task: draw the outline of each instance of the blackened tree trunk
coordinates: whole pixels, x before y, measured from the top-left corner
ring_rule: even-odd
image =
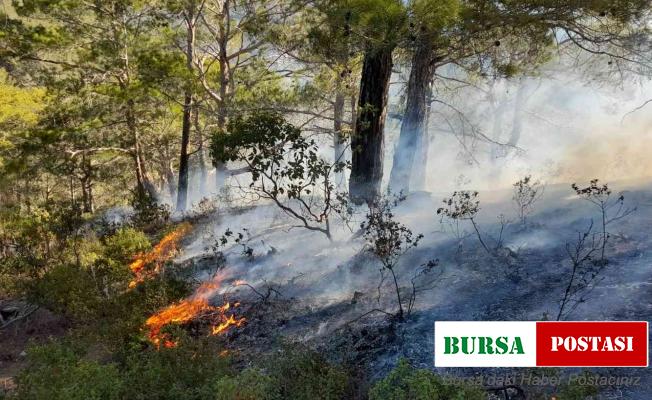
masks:
[[[395,193],[409,191],[415,157],[418,143],[424,143],[422,139],[425,134],[425,126],[428,92],[433,73],[432,60],[432,48],[429,42],[424,40],[417,47],[412,59],[412,65],[407,87],[407,98],[405,114],[402,121],[398,144],[394,153],[392,170],[390,176],[390,190]]]
[[[188,147],[192,122],[193,100],[192,92],[188,82],[188,88],[185,90],[184,99],[181,146],[179,172],[176,211],[185,211],[187,206],[188,184],[189,160]],[[186,60],[187,68],[192,74],[193,68],[195,37],[195,24],[196,20],[195,13],[195,3],[191,2],[185,14],[185,19],[187,31],[186,34]]]
[[[192,97],[190,93],[186,93],[184,100],[181,146],[180,157],[177,197],[176,211],[185,211],[187,205],[188,183],[189,159],[188,148],[190,133],[192,106]]]
[[[371,203],[379,196],[383,172],[384,130],[388,90],[392,66],[392,48],[386,47],[378,49],[370,50],[365,53],[363,64],[358,105],[358,116],[355,127],[355,131],[351,139],[352,160],[349,190],[351,199],[355,204]]]

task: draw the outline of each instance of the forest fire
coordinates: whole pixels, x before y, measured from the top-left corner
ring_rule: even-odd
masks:
[[[149,330],[148,337],[151,342],[158,348],[162,345],[168,348],[175,347],[177,343],[171,339],[168,334],[160,332],[164,326],[171,324],[183,324],[196,319],[204,319],[211,322],[211,334],[214,335],[225,333],[231,326],[240,327],[246,322],[246,317],[238,318],[233,313],[226,315],[231,309],[239,306],[239,303],[230,304],[228,301],[221,306],[213,306],[209,304],[208,298],[220,285],[215,282],[206,282],[199,286],[199,287],[194,295],[190,298],[169,306],[148,318],[145,324]]]
[[[152,276],[159,273],[163,263],[173,257],[176,251],[178,243],[183,237],[189,233],[192,227],[189,223],[183,223],[171,232],[164,236],[158,244],[156,244],[152,250],[144,254],[140,255],[128,266],[134,275],[134,279],[129,284],[129,288],[133,288],[145,280],[148,276]],[[145,267],[153,263],[155,268],[151,271],[146,271]]]

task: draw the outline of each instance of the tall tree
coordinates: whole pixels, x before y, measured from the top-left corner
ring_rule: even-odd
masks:
[[[185,211],[187,206],[188,188],[189,162],[188,146],[189,146],[194,104],[193,96],[192,83],[186,83],[184,92],[183,111],[181,143],[176,207],[177,211]],[[194,0],[190,0],[186,4],[182,14],[186,30],[186,42],[185,47],[186,67],[191,75],[194,70],[195,57],[196,25],[203,11],[204,1],[200,5]]]
[[[92,108],[94,122],[115,138],[116,146],[111,146],[108,151],[116,151],[132,157],[136,181],[136,191],[141,195],[156,196],[156,191],[147,168],[143,135],[147,128],[146,121],[152,116],[151,105],[153,94],[140,78],[142,70],[138,61],[139,53],[143,45],[151,44],[150,37],[157,34],[156,4],[152,2],[130,1],[106,1],[101,3],[72,2],[55,0],[46,2],[27,0],[14,5],[20,19],[8,33],[14,43],[19,42],[26,44],[19,46],[7,45],[4,52],[17,60],[36,63],[40,69],[40,79],[48,86],[56,87],[63,94],[66,90],[73,95],[82,89],[95,104]],[[75,152],[97,153],[104,149],[95,148],[75,149]]]
[[[350,29],[362,42],[364,55],[361,75],[355,128],[351,138],[352,163],[349,184],[349,194],[354,203],[372,202],[379,196],[383,173],[384,139],[384,127],[390,78],[392,73],[393,59],[393,52],[402,36],[406,15],[402,2],[395,0],[378,0],[372,1],[353,0],[344,2],[343,6],[351,16]]]
[[[600,46],[612,43],[625,34],[632,19],[639,17],[648,5],[648,0],[632,0],[616,4],[603,0],[588,0],[571,3],[562,3],[546,0],[532,0],[513,2],[413,0],[411,4],[413,55],[410,77],[407,84],[407,107],[394,157],[394,162],[390,179],[390,188],[394,191],[409,190],[417,144],[425,133],[424,125],[426,104],[427,88],[435,68],[450,63],[461,63],[468,59],[472,68],[482,68],[489,64],[495,69],[508,75],[515,73],[520,65],[538,62],[550,46],[562,36],[581,47],[589,43]],[[507,53],[516,54],[516,57],[507,57]]]

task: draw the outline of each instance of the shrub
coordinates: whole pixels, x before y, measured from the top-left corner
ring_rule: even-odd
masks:
[[[150,195],[137,191],[136,191],[131,204],[135,212],[132,218],[133,224],[137,227],[147,230],[160,228],[168,222],[170,215],[170,210],[168,206],[159,204]]]
[[[493,255],[492,251],[488,247],[483,239],[477,224],[475,218],[480,209],[480,201],[478,197],[479,193],[476,191],[455,191],[450,198],[442,199],[445,206],[437,209],[436,213],[456,222],[467,220],[471,222],[479,241],[482,246],[488,254]]]
[[[205,340],[192,340],[184,337],[174,349],[163,348],[159,351],[155,350],[140,352],[134,352],[128,355],[125,362],[124,378],[125,386],[125,398],[133,400],[150,399],[167,400],[190,400],[215,399],[215,383],[230,372],[228,359],[218,355],[222,349],[216,345],[215,341]]]
[[[423,237],[422,233],[416,235],[405,225],[395,220],[393,209],[403,198],[400,196],[392,200],[384,197],[370,205],[366,219],[361,224],[363,235],[369,249],[381,263],[381,282],[379,286],[379,291],[384,282],[386,271],[391,275],[397,299],[398,311],[396,315],[400,322],[404,320],[404,299],[401,294],[399,279],[396,273],[396,267],[401,257],[412,249],[416,248]],[[411,296],[408,311],[409,312],[413,303],[413,296]]]
[[[29,301],[45,307],[56,313],[65,315],[77,320],[85,320],[90,318],[98,312],[100,300],[91,273],[80,266],[65,263],[54,266],[40,278],[29,283],[27,288]]]
[[[236,118],[230,121],[227,134],[220,133],[213,136],[211,146],[211,153],[215,164],[233,161],[244,163],[252,178],[251,184],[240,188],[255,199],[263,198],[270,201],[306,229],[319,232],[331,239],[331,225],[334,215],[346,220],[351,215],[346,195],[337,192],[333,176],[342,172],[349,165],[339,160],[328,162],[320,157],[318,146],[314,140],[303,137],[300,129],[287,122],[281,115],[270,113],[255,113],[246,118]]]
[[[273,394],[278,395],[277,399],[310,400],[331,400],[347,398],[351,398],[352,387],[348,372],[343,369],[329,363],[324,357],[317,353],[300,347],[291,348],[287,347],[282,351],[267,361],[266,369],[273,381],[276,388]]]
[[[275,400],[280,398],[278,386],[275,384],[274,379],[257,369],[250,368],[243,371],[234,377],[226,376],[219,379],[216,384],[214,390],[216,394],[215,400]]]
[[[119,229],[112,235],[105,239],[105,243],[104,256],[122,264],[127,265],[135,255],[145,252],[151,248],[151,243],[145,234],[141,231],[129,227]]]
[[[28,354],[29,366],[17,377],[18,387],[17,398],[25,400],[41,400],[45,399],[56,400],[105,400],[120,399],[120,394],[123,387],[118,368],[113,364],[102,365],[96,362],[82,359],[78,351],[66,345],[53,343],[29,348]]]
[[[543,195],[544,187],[540,181],[532,179],[531,175],[526,175],[526,176],[513,184],[514,189],[512,198],[515,204],[519,219],[522,225],[526,224],[527,217],[532,213],[535,203],[539,201]]]
[[[484,400],[487,394],[481,389],[457,385],[446,384],[443,379],[431,371],[423,369],[414,369],[406,360],[402,359],[398,364],[387,376],[376,383],[370,390],[369,395],[369,400],[430,400],[434,399],[445,400]]]

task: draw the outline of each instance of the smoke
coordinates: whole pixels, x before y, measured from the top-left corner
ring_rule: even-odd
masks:
[[[651,161],[648,155],[652,149],[652,120],[645,108],[633,111],[647,100],[652,84],[623,83],[620,87],[587,85],[586,80],[566,68],[560,72],[560,65],[556,63],[546,67],[540,77],[497,81],[490,87],[479,88],[467,87],[452,92],[439,89],[434,97],[443,103],[434,103],[428,127],[431,142],[428,153],[425,190],[433,192],[448,192],[459,189],[493,190],[507,187],[527,173],[550,183],[582,181],[594,178],[610,181],[650,177]],[[386,161],[390,159],[400,126],[390,121],[387,125],[389,131]],[[521,126],[514,148],[489,142],[507,143],[512,139],[514,127],[518,120]],[[519,85],[523,87],[522,99],[518,98]],[[385,176],[389,175],[391,165],[386,165]]]

